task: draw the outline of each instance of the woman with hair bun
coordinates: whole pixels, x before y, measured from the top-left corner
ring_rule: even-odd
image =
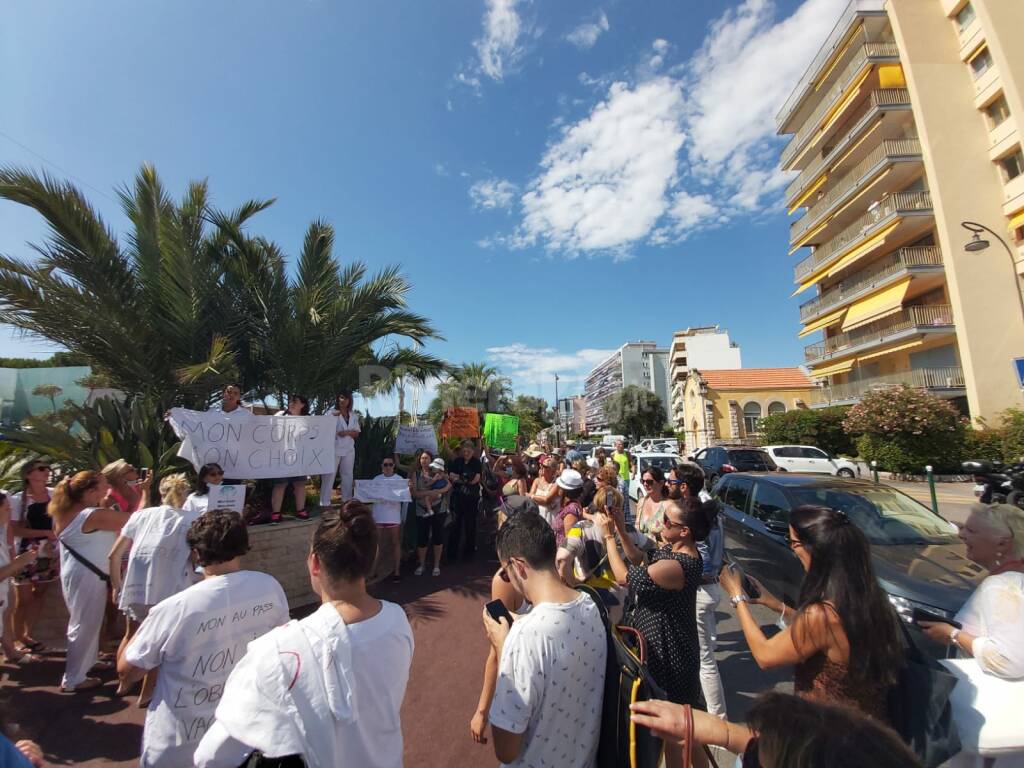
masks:
[[[900,621],[875,576],[867,538],[844,512],[826,507],[807,505],[794,508],[789,517],[789,546],[806,570],[796,610],[786,605],[751,577],[760,594],[756,599],[743,592],[741,571],[728,567],[721,572],[720,582],[734,605],[751,653],[762,669],[794,665],[795,693],[808,698],[846,704],[884,721],[887,690],[895,683],[904,658]],[[785,629],[767,639],[745,603],[758,603],[778,612]]]
[[[99,678],[89,677],[88,672],[97,664],[100,633],[108,598],[109,566],[108,555],[121,529],[130,517],[128,513],[100,506],[109,489],[106,478],[98,471],[82,471],[58,483],[51,496],[47,511],[54,523],[54,531],[61,546],[61,582],[69,616],[67,635],[66,669],[60,687],[65,692],[91,689],[103,684]]]
[[[311,768],[346,765],[364,768],[399,768],[402,764],[403,744],[400,717],[414,646],[411,629],[401,606],[369,596],[365,586],[376,559],[379,531],[368,506],[356,500],[347,502],[338,513],[322,517],[313,539],[307,563],[312,584],[323,603],[310,617],[277,628],[250,645],[247,655],[233,670],[216,711],[216,718],[194,755],[195,766],[241,765],[255,751],[272,760],[298,756]]]

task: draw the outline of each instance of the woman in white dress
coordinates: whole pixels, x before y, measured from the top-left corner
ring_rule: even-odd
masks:
[[[218,463],[208,463],[201,467],[198,474],[197,490],[189,495],[185,501],[183,507],[184,512],[196,513],[196,517],[207,511],[208,507],[210,486],[220,485],[223,479],[224,471]]]
[[[355,440],[360,432],[359,415],[354,411],[352,391],[342,390],[336,399],[336,407],[327,414],[336,418],[335,458],[333,470],[321,476],[320,507],[329,507],[331,503],[331,495],[335,479],[339,471],[341,475],[340,488],[341,502],[344,503],[353,497],[353,476],[355,456]]]
[[[129,517],[128,513],[99,506],[108,492],[108,484],[103,475],[94,471],[83,471],[61,481],[54,489],[48,509],[61,550],[61,582],[69,616],[67,639],[66,669],[60,688],[66,692],[90,689],[103,684],[99,678],[87,676],[98,659],[100,632],[108,597],[109,565],[108,555],[121,529]]]

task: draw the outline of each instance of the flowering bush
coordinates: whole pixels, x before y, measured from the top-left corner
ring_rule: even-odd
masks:
[[[956,471],[963,457],[966,421],[952,403],[923,391],[902,386],[870,392],[848,412],[844,420],[844,427],[848,434],[859,434],[857,445],[861,457],[868,461],[876,460],[880,467],[891,471],[922,473],[925,465],[931,465],[938,471]]]

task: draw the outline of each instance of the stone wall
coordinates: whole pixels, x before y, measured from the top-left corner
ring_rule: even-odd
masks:
[[[243,569],[267,572],[276,578],[284,590],[291,609],[318,602],[319,598],[312,590],[307,565],[307,557],[312,536],[318,521],[314,519],[308,521],[290,520],[274,526],[266,525],[249,527],[250,551],[242,560]]]

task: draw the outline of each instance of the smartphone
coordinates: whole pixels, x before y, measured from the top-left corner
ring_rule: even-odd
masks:
[[[504,617],[510,626],[514,620],[511,614],[501,600],[497,599],[487,603],[485,607],[489,615],[496,621],[500,623],[500,619]]]
[[[139,476],[141,480],[145,480],[148,476],[149,472],[149,468],[143,467],[139,469]]]
[[[746,574],[743,574],[741,578],[741,585],[743,590],[749,598],[756,599],[761,596],[761,592]]]
[[[611,510],[614,506],[614,492],[611,490],[607,490],[606,493],[605,502],[606,510]]]
[[[945,623],[950,625],[957,629],[962,629],[962,624],[954,620],[915,606],[912,610],[912,620],[915,625],[921,622],[930,622]]]

